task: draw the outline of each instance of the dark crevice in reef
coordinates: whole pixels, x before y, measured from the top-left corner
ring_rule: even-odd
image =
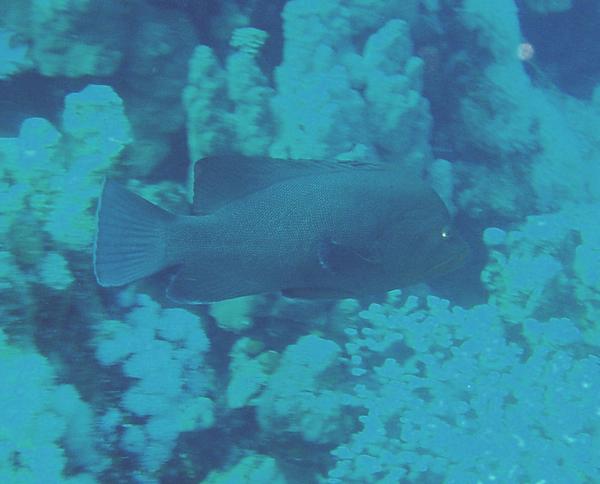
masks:
[[[586,0],[575,0],[572,9],[562,12],[540,14],[527,8],[522,0],[518,0],[519,12],[522,33],[525,41],[531,43],[535,50],[534,56],[525,67],[533,81],[545,87],[553,85],[565,93],[580,98],[589,99],[600,77],[600,44],[597,40],[598,25],[600,25],[600,6],[597,2]]]

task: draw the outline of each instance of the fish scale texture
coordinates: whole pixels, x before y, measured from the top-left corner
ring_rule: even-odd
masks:
[[[600,315],[600,129],[600,43],[598,2],[562,0],[283,0],[133,0],[0,0],[0,482],[265,484],[461,483],[596,483],[599,475]],[[249,195],[294,178],[308,160],[357,167],[370,163],[407,170],[433,186],[455,219],[453,224],[422,200],[407,213],[405,200],[374,203],[386,190],[359,191],[368,184],[363,170],[352,190],[294,183],[275,197],[249,199]],[[116,213],[129,214],[105,234],[117,261],[126,247],[117,240],[132,227],[129,247],[139,251],[116,284],[143,277],[123,286],[101,287],[93,276],[95,209],[107,177],[161,208],[182,216],[166,231],[170,269],[141,277],[164,266],[153,234],[158,211],[149,220],[132,208],[140,199],[122,198]],[[360,287],[373,286],[372,264],[407,281],[428,281],[399,291],[396,279],[374,295],[346,298],[350,294],[314,288],[343,273]],[[439,278],[433,234],[447,241],[464,236],[473,250],[461,269]],[[251,289],[252,295],[198,306],[198,286],[223,298]],[[216,161],[194,178],[197,160]],[[393,192],[419,191],[406,179]],[[290,282],[313,284],[279,290]],[[204,219],[190,228],[187,216]]]

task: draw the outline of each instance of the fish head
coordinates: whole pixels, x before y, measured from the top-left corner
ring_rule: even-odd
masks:
[[[436,228],[425,240],[423,247],[423,255],[426,262],[424,264],[425,269],[423,274],[425,279],[448,273],[460,267],[468,256],[470,252],[469,246],[457,231],[454,226],[450,223]]]
[[[405,209],[397,216],[393,217],[393,221],[389,224],[384,236],[379,240],[379,247],[382,247],[382,265],[387,275],[388,280],[394,280],[394,286],[401,287],[425,281],[433,277],[445,274],[459,268],[464,262],[470,251],[467,244],[454,227],[450,216],[445,206],[436,194],[431,193],[409,209]]]

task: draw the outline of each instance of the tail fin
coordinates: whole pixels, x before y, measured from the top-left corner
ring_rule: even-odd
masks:
[[[97,208],[97,227],[93,257],[95,275],[99,284],[106,287],[123,285],[157,272],[167,266],[166,235],[169,227],[176,216],[162,209],[131,192],[115,182],[106,180]]]

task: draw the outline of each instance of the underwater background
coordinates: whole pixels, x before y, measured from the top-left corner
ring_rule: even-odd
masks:
[[[0,0],[0,483],[487,483],[598,483],[600,476],[600,3],[587,0]],[[170,274],[161,274],[122,288],[103,289],[96,282],[92,267],[96,203],[106,176],[173,212],[188,213],[192,160],[230,152],[287,159],[332,159],[400,163],[424,175],[446,203],[472,253],[460,270],[420,285],[360,300],[316,301],[287,299],[275,294],[246,297],[203,306],[177,306],[163,294]]]

